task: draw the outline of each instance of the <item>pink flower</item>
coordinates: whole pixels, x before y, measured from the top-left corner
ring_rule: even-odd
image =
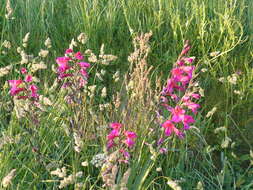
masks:
[[[107,137],[108,140],[112,140],[117,137],[119,137],[120,133],[118,129],[114,129],[114,131],[113,129]]]
[[[12,87],[10,90],[11,97],[12,96],[14,96],[20,93],[20,92],[26,90],[23,88]]]
[[[56,60],[57,64],[59,65],[58,70],[59,72],[63,72],[67,71],[70,67],[68,64],[69,60],[71,59],[67,57],[58,57]]]
[[[32,76],[30,75],[26,75],[25,80],[23,81],[28,82],[32,82]]]
[[[189,129],[189,124],[196,122],[195,121],[193,117],[189,115],[185,115],[184,118],[183,122],[184,126],[184,129],[187,130]]]
[[[175,133],[177,136],[181,137],[182,135],[182,134],[175,126],[172,121],[169,120],[165,121],[162,125],[162,126],[165,130],[165,134],[166,136],[170,136],[173,134],[171,133]]]
[[[81,68],[85,67],[83,68],[89,68],[90,66],[90,64],[86,62],[80,62],[76,64],[80,65]]]
[[[73,50],[71,49],[67,49],[65,52],[65,54],[69,54],[73,52]]]
[[[29,89],[31,92],[31,96],[35,98],[39,98],[38,97],[37,91],[38,89],[36,85],[31,85],[30,84]]]
[[[132,148],[135,143],[133,139],[132,138],[128,138],[123,142],[130,148]]]
[[[78,52],[74,55],[76,59],[81,60],[84,58],[81,52]]]
[[[15,96],[16,95],[20,92],[26,90],[23,88],[18,88],[19,85],[23,83],[23,81],[21,80],[10,80],[8,81],[10,86],[11,86],[10,93],[11,96]]]
[[[199,99],[200,97],[200,95],[196,93],[192,93],[191,96],[192,97],[196,99]]]
[[[172,121],[177,123],[183,120],[184,118],[185,110],[180,107],[181,106],[175,106],[177,107],[173,108],[170,110],[172,114]]]
[[[27,73],[27,69],[25,68],[21,68],[20,72],[21,70],[21,74],[26,74]]]
[[[186,57],[182,59],[184,60],[184,61],[191,64],[191,62],[192,64],[195,59],[195,57]]]
[[[187,106],[188,110],[189,108],[195,115],[197,113],[197,109],[200,108],[200,105],[190,101],[186,101],[188,102],[183,103],[183,105]]]
[[[132,139],[137,138],[137,136],[135,132],[127,131],[125,131],[125,135],[127,138],[131,138]]]
[[[19,79],[20,80],[10,80],[8,81],[10,86],[13,87],[18,87],[21,83],[22,85],[23,81]]]
[[[118,130],[122,127],[122,124],[118,123],[114,122],[116,123],[111,123],[110,126],[112,128]]]
[[[168,152],[169,151],[165,148],[160,148],[159,151],[161,154],[164,154]]]

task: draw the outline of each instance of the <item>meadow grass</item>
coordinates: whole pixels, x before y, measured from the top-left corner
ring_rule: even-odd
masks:
[[[131,152],[131,160],[129,165],[119,165],[115,183],[120,185],[128,168],[132,168],[126,184],[129,190],[142,189],[238,189],[249,190],[253,188],[252,152],[253,92],[252,48],[253,32],[253,2],[249,0],[155,0],[74,0],[70,1],[54,0],[11,0],[10,4],[13,11],[7,20],[6,16],[6,0],[0,0],[0,69],[10,65],[12,69],[0,78],[1,93],[0,102],[0,180],[4,178],[12,169],[16,169],[15,175],[7,189],[58,189],[61,179],[50,172],[58,168],[67,167],[67,176],[82,171],[84,175],[64,189],[107,189],[103,185],[103,169],[96,167],[90,163],[94,156],[100,153],[109,153],[106,149],[106,137],[108,133],[108,124],[116,121],[122,123],[125,128],[136,132],[138,136],[135,147]],[[199,102],[201,107],[195,118],[194,128],[188,131],[183,141],[173,136],[168,138],[168,154],[158,155],[151,145],[156,137],[150,130],[160,128],[155,122],[157,106],[156,98],[165,83],[170,71],[182,48],[185,40],[190,40],[192,48],[189,55],[196,56],[197,76],[199,84],[204,91],[204,95]],[[73,38],[77,37],[82,31],[89,37],[86,43],[79,43],[77,49],[84,53],[87,49],[91,49],[96,55],[101,55],[101,47],[104,43],[104,52],[118,57],[107,65],[93,63],[89,71],[89,86],[96,85],[94,96],[83,94],[81,105],[69,107],[65,102],[66,93],[53,83],[57,75],[51,67],[56,66],[55,59],[63,55]],[[40,49],[49,49],[48,57],[38,59],[47,65],[47,69],[32,73],[41,80],[37,84],[40,89],[39,93],[52,101],[52,106],[45,106],[44,111],[39,115],[40,123],[35,129],[30,119],[26,118],[18,119],[15,108],[15,103],[9,93],[9,87],[6,81],[20,77],[19,73],[21,57],[17,50],[20,46],[29,55],[37,56]],[[152,31],[152,36],[148,42],[150,49],[143,65],[138,62],[131,63],[128,58],[135,48],[132,42],[137,35]],[[76,152],[74,147],[79,145],[73,136],[74,132],[81,135],[81,153]],[[22,47],[23,37],[30,32],[27,48]],[[47,48],[44,43],[48,36],[52,42],[52,48]],[[6,48],[2,45],[6,39],[11,42],[11,49]],[[118,70],[120,74],[118,82],[112,77]],[[103,88],[106,87],[107,96],[101,97]],[[88,161],[88,165],[83,167],[81,163]],[[81,182],[83,187],[77,187]],[[33,59],[28,64],[32,65]]]

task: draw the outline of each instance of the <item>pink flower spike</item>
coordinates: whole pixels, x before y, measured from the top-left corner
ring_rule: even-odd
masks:
[[[32,82],[32,76],[30,75],[26,75],[25,80],[23,81],[30,83],[28,82]]]
[[[21,70],[21,74],[26,74],[27,73],[27,69],[25,68],[21,68],[20,72]]]
[[[75,58],[79,60],[82,60],[84,58],[81,52],[78,52],[75,54]]]
[[[65,54],[69,54],[73,52],[73,50],[71,49],[66,49]]]
[[[122,124],[118,123],[114,122],[116,123],[111,123],[110,126],[112,128],[118,130],[122,127]]]
[[[83,68],[89,68],[90,66],[90,64],[86,62],[80,62],[76,64],[80,65],[81,68],[85,67]]]
[[[135,132],[127,131],[125,131],[125,136],[128,138],[134,139],[132,138],[137,138],[137,136]]]

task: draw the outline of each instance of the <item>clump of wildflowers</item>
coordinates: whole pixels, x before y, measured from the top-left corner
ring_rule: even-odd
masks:
[[[14,97],[14,103],[16,107],[18,114],[19,112],[18,117],[23,117],[27,114],[24,113],[27,113],[36,124],[38,121],[38,119],[36,115],[36,111],[39,109],[42,109],[41,105],[39,101],[38,87],[34,82],[33,75],[29,74],[26,68],[21,68],[20,72],[22,73],[23,79],[11,80],[8,81],[10,88],[10,95]]]
[[[63,88],[70,88],[74,91],[72,92],[79,90],[87,84],[88,76],[88,71],[87,71],[90,66],[90,64],[86,62],[83,61],[84,57],[82,53],[80,52],[76,52],[76,53],[71,49],[67,49],[65,52],[65,56],[63,57],[57,57],[56,61],[58,65],[57,71],[59,80],[64,80]]]
[[[174,134],[180,138],[183,138],[186,130],[190,129],[190,125],[195,122],[194,117],[197,113],[200,105],[194,102],[202,97],[198,92],[197,83],[194,83],[193,79],[195,78],[194,72],[196,68],[191,64],[195,61],[195,57],[187,57],[186,55],[189,51],[191,47],[187,41],[177,61],[174,65],[171,71],[171,76],[168,78],[166,86],[162,90],[160,98],[160,104],[162,108],[157,115],[163,115],[165,111],[170,113],[166,120],[161,125],[164,129],[165,136],[170,136]],[[159,144],[163,141],[160,139]]]
[[[129,151],[128,153],[127,149],[132,149],[135,143],[135,140],[137,137],[136,133],[131,131],[129,131],[122,129],[122,124],[118,123],[111,123],[110,126],[112,128],[111,132],[107,136],[107,146],[108,150],[114,147],[119,147],[119,151],[123,154],[124,158],[125,159],[121,161],[128,163],[130,156]]]

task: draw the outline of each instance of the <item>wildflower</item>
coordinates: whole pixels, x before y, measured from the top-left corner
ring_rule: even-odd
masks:
[[[27,74],[27,69],[25,68],[21,68],[21,70],[20,70],[22,74]]]
[[[135,144],[134,139],[138,137],[137,136],[134,132],[129,131],[125,131],[125,136],[127,137],[125,141],[124,141],[126,145],[130,148],[132,148],[134,144]]]
[[[35,85],[31,85],[30,84],[29,89],[31,92],[31,97],[36,98],[40,97],[39,96],[37,93],[38,87]]]
[[[70,70],[70,65],[69,67],[68,63],[70,59],[71,58],[65,57],[58,57],[56,60],[57,64],[59,65],[58,70],[58,71],[62,73],[68,70],[69,68]]]
[[[76,59],[81,60],[84,58],[81,52],[78,52],[74,55]]]
[[[165,134],[166,136],[170,136],[173,134],[171,133],[175,133],[178,137],[183,137],[183,133],[178,130],[175,126],[172,121],[169,120],[165,121],[162,125],[162,126],[165,130]]]
[[[23,81],[21,80],[10,80],[8,81],[10,86],[11,86],[11,88],[10,92],[11,96],[13,96],[19,93],[20,92],[26,90],[23,88],[18,88],[19,85],[23,83]]]
[[[28,82],[32,82],[32,76],[30,75],[26,75],[25,80],[23,81],[30,83]]]
[[[184,115],[183,123],[184,125],[184,129],[187,130],[189,129],[189,125],[190,123],[194,123],[195,121],[192,116],[188,115]]]
[[[177,123],[183,120],[184,118],[185,110],[180,107],[181,106],[176,106],[176,107],[171,109],[171,112],[173,116],[172,117],[172,121]]]
[[[120,129],[122,126],[122,124],[118,123],[111,123],[110,126],[111,128],[116,129]]]
[[[90,66],[90,64],[86,62],[78,62],[80,63],[76,63],[82,68],[89,68]]]
[[[189,109],[195,114],[197,113],[197,109],[200,108],[200,105],[190,101],[187,101],[182,104],[187,107]]]

